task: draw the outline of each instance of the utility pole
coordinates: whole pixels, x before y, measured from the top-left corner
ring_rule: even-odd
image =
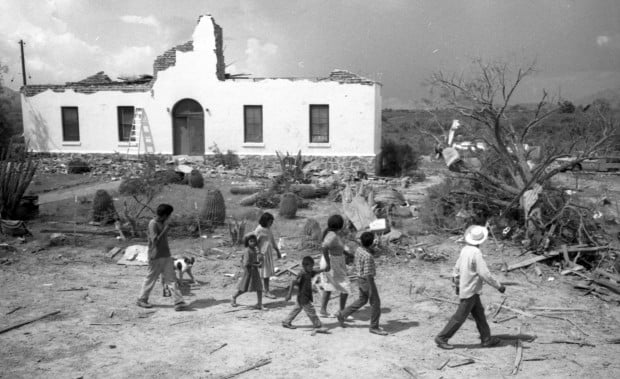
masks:
[[[27,78],[25,65],[24,48],[25,42],[22,40],[19,41],[21,53],[21,61],[22,69],[23,85],[26,86],[27,84]]]

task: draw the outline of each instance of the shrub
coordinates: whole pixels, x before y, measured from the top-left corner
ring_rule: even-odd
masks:
[[[167,169],[165,170],[159,170],[154,173],[154,179],[159,183],[164,185],[167,184],[180,184],[183,180],[184,175],[182,172],[178,172],[172,169]]]
[[[206,197],[203,209],[201,215],[203,219],[214,223],[218,223],[223,224],[225,220],[226,214],[225,202],[223,197],[220,191],[216,189],[208,189],[206,195]]]
[[[80,158],[74,158],[69,161],[67,165],[68,169],[68,173],[73,174],[78,174],[88,172],[91,170],[89,166],[85,161]]]
[[[416,183],[419,182],[423,182],[426,178],[426,176],[424,172],[420,170],[410,170],[405,174],[411,178],[412,182]]]
[[[406,143],[398,143],[387,139],[382,146],[381,161],[381,174],[389,176],[401,176],[408,171],[417,169],[420,156],[419,152],[410,145]]]
[[[232,169],[236,168],[240,166],[240,161],[238,156],[231,149],[227,150],[226,154],[222,153],[215,142],[210,148],[214,155],[213,159],[216,166],[223,166],[227,169]]]
[[[204,180],[202,175],[200,171],[196,169],[193,169],[190,174],[189,179],[189,185],[193,188],[203,188],[204,184]]]
[[[138,196],[147,192],[148,188],[148,183],[142,178],[126,178],[121,181],[118,189],[120,194],[126,196]]]
[[[282,195],[280,201],[279,214],[285,218],[291,219],[295,217],[298,206],[298,197],[294,194],[289,192]]]
[[[95,194],[93,201],[92,216],[92,220],[96,222],[100,222],[104,224],[111,223],[115,221],[118,217],[114,204],[113,200],[107,191],[103,190],[98,190]]]

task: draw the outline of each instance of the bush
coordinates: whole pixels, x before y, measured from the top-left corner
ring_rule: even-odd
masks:
[[[88,164],[80,158],[74,158],[69,161],[67,165],[68,169],[68,173],[73,174],[77,174],[84,173],[92,171],[91,170]]]
[[[417,169],[420,156],[419,152],[414,149],[411,145],[404,143],[398,143],[387,139],[382,146],[381,161],[381,174],[388,176],[401,176],[408,171]]]
[[[143,194],[147,192],[148,187],[148,183],[144,179],[140,178],[126,178],[121,181],[118,189],[120,194],[124,196],[138,196]]]
[[[217,166],[223,166],[227,169],[232,169],[236,168],[240,166],[240,161],[238,156],[231,150],[227,150],[226,154],[222,153],[216,143],[210,148],[214,155],[214,164]]]
[[[196,169],[193,169],[190,174],[189,177],[189,185],[193,188],[203,188],[204,184],[204,180],[202,175],[200,171]]]
[[[172,169],[167,169],[165,170],[159,170],[154,173],[154,179],[158,182],[163,185],[168,184],[179,184],[183,181],[184,175],[182,172],[178,172]]]

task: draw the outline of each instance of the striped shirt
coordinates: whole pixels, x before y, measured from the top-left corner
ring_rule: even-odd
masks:
[[[358,247],[355,252],[355,262],[357,270],[358,275],[361,279],[369,276],[375,277],[376,273],[375,263],[374,258],[370,252],[362,247]]]

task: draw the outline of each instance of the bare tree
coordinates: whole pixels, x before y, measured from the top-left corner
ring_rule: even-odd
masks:
[[[539,100],[530,112],[518,122],[510,113],[518,87],[535,72],[533,63],[520,68],[503,62],[486,62],[476,58],[472,76],[450,74],[440,71],[432,75],[431,84],[438,95],[437,105],[453,109],[464,118],[465,132],[485,142],[489,149],[479,155],[482,160],[486,157],[487,165],[475,166],[462,159],[450,167],[452,171],[458,171],[461,177],[477,183],[476,189],[459,189],[466,195],[492,203],[504,214],[517,208],[527,190],[548,188],[550,179],[559,173],[573,167],[603,151],[607,146],[618,126],[597,107],[570,118],[571,128],[580,128],[582,135],[574,135],[558,130],[557,119],[563,108],[561,102],[553,102],[547,92],[543,90]],[[539,145],[540,156],[536,165],[532,165],[532,145]],[[540,136],[551,129],[555,134],[550,143],[545,143]],[[561,161],[557,159],[568,156],[572,158]]]

